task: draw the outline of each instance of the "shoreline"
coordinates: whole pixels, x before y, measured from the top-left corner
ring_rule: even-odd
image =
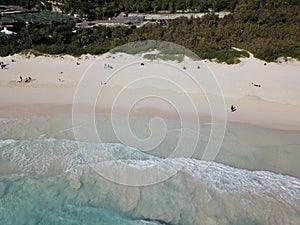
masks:
[[[35,104],[30,104],[10,105],[0,106],[0,119],[8,119],[29,118],[35,116],[52,116],[63,115],[72,117],[72,104],[40,103],[33,103]],[[252,118],[248,118],[247,114],[234,118],[231,116],[225,121],[218,120],[218,118],[214,118],[216,124],[217,122],[230,124],[231,123],[236,123],[248,125],[275,130],[282,131],[300,131],[300,124],[294,124],[293,120],[287,121],[281,117],[276,119],[277,123],[274,123],[274,117],[267,120],[264,114],[265,118],[261,118],[253,120]],[[180,120],[180,119],[176,113],[169,112],[162,109],[155,109],[155,111],[151,108],[145,108],[147,107],[135,110],[131,112],[130,116],[134,117],[143,118],[148,118],[159,117],[163,119]],[[111,108],[95,108],[95,115],[107,115],[111,114]],[[201,124],[212,123],[211,116],[207,115],[199,114],[198,118],[200,123]],[[119,109],[116,115],[121,116],[126,116],[126,111]],[[187,122],[196,122],[191,118],[189,118],[189,114],[185,116]],[[79,107],[85,108],[85,106],[83,105]],[[83,108],[82,112],[86,111]],[[294,113],[297,114],[298,110]],[[36,110],[32,110],[33,107]]]
[[[143,148],[128,140],[119,139],[116,132],[122,132],[129,133],[128,128],[124,127],[124,114],[114,114],[114,119],[112,124],[110,111],[103,109],[90,116],[96,117],[86,117],[84,113],[82,118],[76,119],[74,125],[72,115],[72,105],[36,104],[34,105],[26,105],[26,107],[12,106],[0,107],[0,118],[3,128],[1,135],[2,140],[10,139],[21,140],[33,140],[45,136],[57,138],[65,140],[75,140],[94,143],[119,143],[136,148],[143,152]],[[216,162],[233,167],[254,171],[268,171],[279,174],[300,178],[300,166],[297,159],[300,157],[298,149],[300,144],[299,140],[300,130],[281,130],[259,126],[243,122],[233,121],[227,122],[226,129],[222,145],[213,159]],[[179,122],[178,118],[158,112],[152,112],[151,117],[146,110],[142,112],[132,112],[130,119],[130,130],[139,137],[147,137],[147,131],[146,127],[151,124],[149,118],[155,117],[154,113],[159,114],[161,118],[164,118],[167,125],[166,139],[156,148],[152,150],[148,154],[162,158],[169,157],[176,144],[177,137],[188,137],[183,141],[188,147],[191,140],[187,132],[179,133],[184,130],[189,131],[181,128],[190,128],[190,131],[199,132],[198,143],[192,154],[187,157],[189,158],[207,161],[204,153],[204,148],[210,138],[219,134],[213,134],[211,121],[207,118],[202,117],[200,121],[199,127],[190,121]],[[155,128],[151,126],[154,144],[158,141],[160,133]],[[183,148],[177,153],[179,158],[186,157],[190,153],[188,149]],[[74,127],[81,127],[83,124],[83,132],[75,135]],[[93,130],[94,125],[98,126],[96,136]],[[3,115],[10,115],[10,118],[4,119]],[[5,130],[13,125],[14,129]],[[39,109],[34,111],[30,108],[32,107]],[[217,128],[222,124],[217,124]],[[82,111],[86,110],[85,106]],[[21,129],[14,130],[19,127]]]
[[[214,113],[213,118],[214,122],[247,124],[270,129],[288,131],[300,131],[300,119],[298,116],[300,113],[300,107],[295,105],[281,104],[254,99],[251,96],[240,99],[225,98],[226,112],[226,121],[221,113]],[[68,92],[50,88],[48,91],[53,91],[55,94],[44,96],[38,92],[46,89],[35,88],[29,95],[23,94],[21,99],[19,95],[8,96],[6,92],[6,101],[1,101],[0,108],[0,118],[23,118],[35,116],[67,115],[72,116],[72,112],[73,106],[72,101],[67,101],[67,99],[57,100],[61,94],[68,95],[70,100],[72,100],[73,92],[71,88]],[[203,96],[195,95],[191,97],[196,101],[201,99],[202,103],[198,103],[197,108],[197,112],[189,112],[181,109],[180,115],[175,109],[168,107],[154,106],[148,102],[139,106],[129,110],[126,104],[113,107],[109,98],[101,102],[103,105],[96,104],[92,109],[97,114],[109,114],[113,113],[125,116],[128,115],[136,117],[143,117],[147,118],[160,117],[164,119],[183,120],[194,122],[198,119],[200,123],[208,123],[213,122],[211,114]],[[82,112],[86,112],[91,113],[91,105],[82,103],[73,108]],[[230,112],[230,103],[238,106],[238,111],[234,113]],[[3,96],[7,89],[1,89],[0,94]],[[138,90],[131,90],[129,94],[133,94]],[[46,102],[38,101],[45,98]],[[259,112],[255,111],[259,107]],[[22,99],[31,99],[25,101]]]

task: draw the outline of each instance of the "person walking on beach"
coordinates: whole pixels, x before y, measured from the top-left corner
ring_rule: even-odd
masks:
[[[231,112],[235,112],[237,110],[235,106],[233,105],[231,105]]]

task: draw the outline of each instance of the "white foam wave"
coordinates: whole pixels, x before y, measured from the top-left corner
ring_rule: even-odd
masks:
[[[17,142],[17,140],[9,139],[5,139],[7,140],[0,140],[0,148],[5,147],[6,146]]]
[[[10,122],[19,120],[16,118],[0,118],[0,123]]]
[[[250,191],[268,197],[272,196],[296,206],[300,208],[300,180],[294,177],[277,174],[266,171],[251,171],[232,167],[214,162],[207,162],[194,159],[180,158],[170,158],[164,159],[147,154],[132,147],[125,146],[118,143],[100,143],[78,142],[72,140],[49,138],[46,135],[39,138],[26,140],[0,140],[0,154],[22,169],[23,172],[38,174],[45,173],[54,166],[60,165],[60,169],[69,174],[76,174],[84,167],[98,163],[117,164],[121,167],[125,165],[132,168],[142,170],[148,167],[155,165],[156,169],[164,172],[174,169],[180,168],[180,172],[186,174],[194,179],[206,184],[210,188],[222,193],[244,193]],[[86,150],[83,152],[78,148]]]
[[[284,224],[290,221],[299,221],[300,205],[300,180],[296,178],[265,171],[251,171],[232,167],[214,162],[208,162],[184,158],[168,158],[164,159],[150,155],[133,148],[117,143],[100,143],[78,142],[71,140],[50,138],[45,135],[35,139],[21,140],[0,140],[0,157],[5,158],[20,168],[20,173],[40,175],[56,170],[59,174],[63,172],[70,175],[72,179],[77,179],[85,168],[95,164],[117,165],[122,169],[124,165],[140,171],[154,165],[156,169],[162,172],[180,169],[173,177],[161,183],[146,187],[131,188],[125,186],[113,188],[110,184],[104,182],[99,176],[95,182],[100,182],[98,189],[107,190],[114,195],[109,201],[116,201],[124,212],[130,212],[134,218],[154,220],[175,224],[206,224],[214,217],[215,224],[226,224],[227,220],[218,220],[218,218],[233,218],[237,215],[251,215],[255,218],[264,221],[267,210],[275,212],[265,220],[265,224]],[[209,212],[211,207],[214,213]],[[292,222],[289,224],[298,224]]]

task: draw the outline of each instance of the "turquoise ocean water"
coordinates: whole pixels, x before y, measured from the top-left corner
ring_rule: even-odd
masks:
[[[299,152],[298,133],[275,131],[232,123],[228,126],[223,146],[214,162],[202,161],[200,156],[202,147],[207,140],[209,127],[203,126],[203,131],[194,155],[190,158],[179,157],[167,159],[166,154],[172,150],[178,129],[178,124],[170,122],[170,134],[155,151],[149,153],[141,151],[133,146],[129,146],[119,143],[108,125],[110,119],[102,116],[97,119],[97,125],[102,138],[102,144],[95,140],[81,140],[77,142],[74,137],[70,118],[63,116],[55,117],[35,117],[20,119],[1,119],[0,144],[0,224],[24,225],[97,224],[206,224],[244,225],[251,224],[300,224],[300,181],[296,163]],[[155,172],[167,173],[173,170],[177,173],[162,182],[146,186],[130,186],[108,181],[94,165],[98,163],[105,163],[111,169],[114,165],[131,167],[136,171],[141,171],[155,161]],[[147,137],[146,121],[136,119],[132,129],[138,129],[138,135]],[[265,135],[263,139],[248,135],[254,133],[259,136]],[[264,156],[265,164],[260,162]],[[132,175],[139,179],[137,173]],[[270,172],[263,168],[270,168]]]

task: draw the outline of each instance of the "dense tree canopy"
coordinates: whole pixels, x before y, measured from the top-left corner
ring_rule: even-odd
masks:
[[[187,10],[193,10],[199,12],[205,12],[209,9],[217,11],[225,10],[229,10],[233,11],[237,3],[237,0],[89,0],[85,1],[79,0],[57,0],[51,2],[56,2],[57,5],[62,9],[64,13],[76,13],[82,15],[82,16],[87,15],[90,19],[95,19],[111,17],[121,12],[152,12],[163,11],[167,10],[173,12],[180,10],[186,11]],[[0,4],[9,5],[19,5],[24,7],[30,9],[34,7],[41,8],[45,8],[49,7],[49,1],[45,0],[40,1],[34,0],[0,0]]]
[[[170,20],[168,26],[162,26],[155,24],[149,24],[140,28],[130,27],[97,27],[78,30],[74,33],[75,22],[71,20],[66,22],[57,22],[49,24],[31,24],[9,38],[0,35],[0,55],[7,55],[27,49],[34,49],[42,52],[54,54],[66,53],[76,55],[87,53],[97,54],[105,52],[119,45],[138,40],[162,40],[177,43],[192,50],[202,57],[207,58],[217,58],[221,61],[232,62],[233,57],[237,56],[231,47],[242,48],[253,52],[256,57],[269,61],[274,60],[281,56],[289,56],[300,59],[300,0],[230,0],[226,1],[200,0],[153,1],[121,0],[110,1],[94,0],[86,1],[72,0],[63,2],[62,8],[66,11],[75,11],[81,10],[83,14],[90,10],[98,11],[96,17],[101,17],[121,11],[151,11],[167,9],[185,9],[183,8],[205,10],[209,7],[220,10],[228,9],[233,12],[222,19],[212,13],[202,18],[181,18],[174,20]],[[27,5],[29,1],[23,0],[16,1],[0,0],[0,4],[5,3]],[[91,6],[99,6],[94,8]]]

